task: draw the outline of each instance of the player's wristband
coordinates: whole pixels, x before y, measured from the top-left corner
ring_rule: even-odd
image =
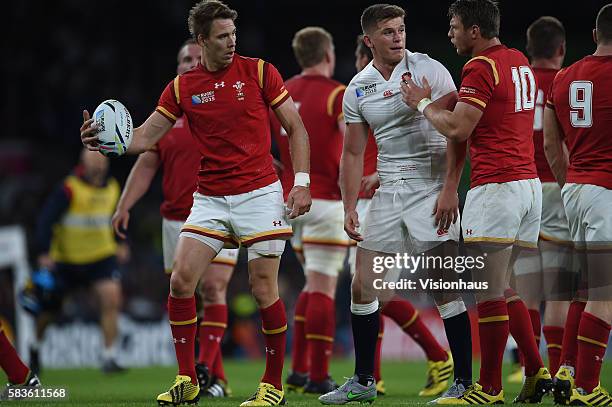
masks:
[[[430,98],[424,98],[420,100],[417,105],[417,110],[422,113],[423,113],[425,108],[433,102]]]
[[[294,186],[300,186],[308,188],[310,184],[310,177],[308,173],[300,172],[299,172],[295,174],[294,181]]]

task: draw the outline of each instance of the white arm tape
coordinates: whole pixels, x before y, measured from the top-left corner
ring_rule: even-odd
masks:
[[[309,187],[310,183],[310,177],[308,173],[300,172],[299,172],[295,174],[294,181],[294,186],[296,186]]]
[[[434,102],[429,98],[422,98],[417,105],[417,110],[421,113],[423,113],[424,109],[430,104]]]

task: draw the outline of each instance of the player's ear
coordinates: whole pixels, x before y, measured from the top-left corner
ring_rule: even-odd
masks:
[[[558,49],[558,56],[565,56],[566,52],[566,45],[565,41],[561,43]]]
[[[369,36],[370,35],[364,34],[363,40],[366,46],[370,48],[373,48],[373,44]]]
[[[203,34],[198,34],[197,37],[197,43],[202,47],[206,46],[205,45],[205,40],[206,40]]]
[[[479,37],[480,35],[480,27],[476,25],[473,25],[470,30],[472,38],[473,39],[475,39]]]
[[[592,33],[593,39],[596,44],[598,43],[597,36],[597,34],[596,29],[593,29]]]

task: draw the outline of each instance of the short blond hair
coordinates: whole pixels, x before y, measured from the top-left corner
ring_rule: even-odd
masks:
[[[333,39],[330,33],[321,27],[306,27],[296,32],[292,41],[292,46],[295,57],[300,67],[307,68],[316,65],[324,60],[327,52],[333,45]]]

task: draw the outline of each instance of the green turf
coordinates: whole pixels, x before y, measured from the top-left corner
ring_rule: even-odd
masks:
[[[97,370],[89,369],[45,370],[41,377],[45,387],[62,387],[68,389],[69,401],[50,401],[40,402],[28,401],[3,403],[4,405],[35,406],[57,405],[64,406],[155,406],[155,396],[170,387],[176,369],[165,367],[131,369],[127,372],[113,376],[106,376]],[[375,405],[380,406],[398,406],[423,405],[428,400],[415,396],[425,381],[425,364],[417,362],[383,362],[383,377],[386,384],[388,395],[378,398]],[[237,406],[253,392],[262,372],[263,362],[226,361],[226,370],[234,396],[227,399],[204,399],[199,402],[199,406]],[[343,382],[343,376],[351,375],[353,364],[352,360],[335,360],[332,364],[332,374],[338,382]],[[297,395],[292,393],[287,395],[289,406],[315,406],[320,405],[314,396]],[[612,366],[607,362],[602,372],[602,384],[608,388],[612,388]],[[519,386],[505,384],[506,402],[510,403],[519,391]],[[546,398],[544,404],[552,405],[552,398]],[[478,371],[476,365],[474,371],[476,376]],[[507,368],[503,377],[509,372]]]

